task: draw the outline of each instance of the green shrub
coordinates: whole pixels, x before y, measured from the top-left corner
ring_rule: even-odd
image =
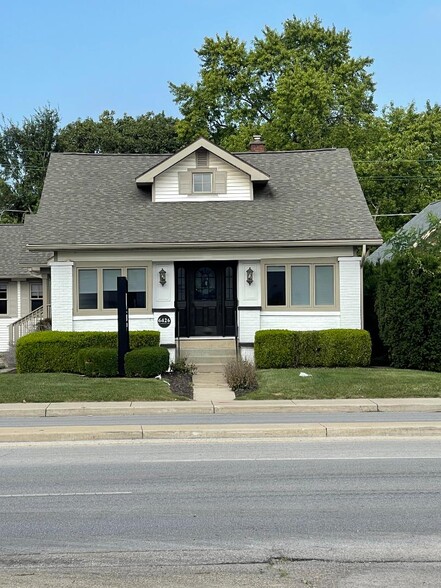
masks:
[[[113,377],[118,375],[118,353],[116,349],[112,348],[102,348],[92,347],[79,350],[77,355],[78,361],[78,370],[80,373],[90,377]]]
[[[331,329],[329,330],[320,331],[320,359],[322,367],[365,367],[370,364],[371,352],[371,339],[369,334],[366,330],[348,329]]]
[[[258,387],[257,375],[255,365],[247,360],[237,359],[228,362],[225,367],[225,376],[230,389],[236,393],[236,395],[252,390],[256,390]]]
[[[356,329],[332,329],[317,331],[304,331],[272,330],[256,332],[255,343],[255,358],[256,366],[261,369],[293,367],[335,367],[366,366],[370,364],[371,348],[371,340],[368,332]]]
[[[168,369],[169,365],[169,353],[167,349],[162,347],[146,347],[133,350],[126,354],[125,359],[125,371],[127,377],[136,377],[149,378],[157,376]]]
[[[318,367],[322,364],[321,353],[321,331],[293,331],[293,353],[291,367]]]
[[[285,330],[262,330],[255,333],[255,343],[254,350],[256,367],[261,369],[274,368],[286,368],[292,366],[293,352],[293,331]]]
[[[441,258],[438,249],[433,252],[412,248],[405,252],[396,253],[392,259],[381,264],[380,268],[375,309],[377,313],[381,337],[388,351],[392,367],[437,371],[441,371]]]
[[[32,333],[20,338],[17,343],[17,371],[21,373],[30,372],[63,372],[76,373],[78,369],[78,351],[83,348],[96,347],[103,347],[117,349],[117,332],[77,332],[46,331]],[[159,346],[159,331],[135,331],[130,334],[130,345],[132,349],[142,347]]]

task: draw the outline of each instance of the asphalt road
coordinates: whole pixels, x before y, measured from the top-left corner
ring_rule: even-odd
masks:
[[[326,412],[319,413],[257,413],[235,414],[192,414],[184,415],[174,414],[152,415],[84,416],[40,417],[0,417],[0,427],[66,426],[99,425],[147,425],[222,424],[238,424],[247,423],[251,424],[270,423],[309,423],[332,422],[368,422],[372,423],[387,422],[410,422],[441,421],[441,412],[344,412],[340,413]]]
[[[124,586],[351,586],[439,586],[441,564],[441,443],[440,439],[360,440],[325,439],[269,442],[132,442],[25,445],[0,446],[0,586],[68,586]]]

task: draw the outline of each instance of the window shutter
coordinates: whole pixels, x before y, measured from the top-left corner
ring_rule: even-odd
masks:
[[[179,186],[179,194],[182,195],[187,195],[192,193],[192,176],[191,172],[179,172],[178,174]]]
[[[227,190],[227,172],[216,172],[215,177],[214,193],[219,194],[226,194]]]

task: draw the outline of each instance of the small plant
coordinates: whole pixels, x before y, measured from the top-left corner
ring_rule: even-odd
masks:
[[[172,372],[186,374],[193,376],[197,371],[197,366],[189,361],[187,357],[183,356],[173,362],[170,363],[170,369]]]
[[[52,322],[51,318],[46,318],[39,320],[36,325],[35,328],[36,331],[48,331],[52,330]]]
[[[244,392],[258,389],[257,373],[254,364],[247,360],[238,359],[240,360],[232,360],[225,365],[225,376],[228,384],[232,391],[234,391],[237,395]]]

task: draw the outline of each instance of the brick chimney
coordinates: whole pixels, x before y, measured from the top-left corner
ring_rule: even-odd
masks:
[[[266,151],[265,143],[266,142],[262,141],[261,135],[254,135],[252,140],[249,145],[249,150],[252,152],[258,153],[262,153]]]

